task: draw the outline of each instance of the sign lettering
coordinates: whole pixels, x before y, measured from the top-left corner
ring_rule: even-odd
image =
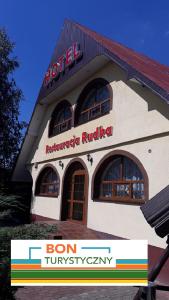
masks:
[[[109,137],[113,135],[113,127],[111,126],[104,128],[101,126],[99,127],[97,127],[95,131],[91,133],[83,132],[82,133],[81,138],[79,137],[74,136],[71,139],[58,144],[54,143],[52,146],[46,145],[46,154],[62,150],[70,148],[74,148],[82,143],[83,144],[97,140],[103,139],[104,138]]]
[[[45,75],[44,82],[44,84],[45,86],[49,84],[53,79],[57,80],[58,79],[60,74],[64,72],[66,68],[70,67],[72,64],[82,56],[82,51],[80,50],[80,46],[77,42],[72,45],[72,46],[68,48],[64,54],[60,57],[58,58],[57,62],[54,62],[49,68]]]

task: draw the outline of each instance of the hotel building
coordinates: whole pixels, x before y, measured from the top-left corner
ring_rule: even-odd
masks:
[[[140,210],[140,206],[168,186],[169,172],[169,68],[153,60],[72,21],[65,22],[45,76],[32,116],[13,174],[13,182],[32,182],[32,214],[42,217],[57,220],[70,220],[78,224],[83,223],[89,228],[124,238],[131,239],[148,239],[149,245],[165,248],[165,239],[159,238],[145,220]]]

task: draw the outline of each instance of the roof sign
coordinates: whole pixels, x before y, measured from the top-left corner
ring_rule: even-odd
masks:
[[[63,74],[65,70],[65,69],[73,65],[73,63],[79,59],[82,55],[82,51],[80,49],[80,44],[76,42],[66,50],[66,51],[63,55],[58,58],[57,62],[54,62],[49,68],[45,75],[44,82],[44,84],[45,86],[49,84],[53,79],[57,80],[62,72]]]

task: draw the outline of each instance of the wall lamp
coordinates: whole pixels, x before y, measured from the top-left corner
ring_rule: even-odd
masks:
[[[90,162],[92,166],[93,162],[93,159],[91,155],[89,154],[87,154],[87,158],[88,162]]]
[[[59,164],[59,166],[63,169],[64,168],[64,164],[60,159]]]

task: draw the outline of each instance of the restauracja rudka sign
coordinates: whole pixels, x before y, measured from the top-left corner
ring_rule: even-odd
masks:
[[[82,143],[83,144],[97,140],[112,136],[113,132],[113,127],[111,126],[104,128],[101,126],[99,127],[97,127],[95,131],[91,133],[83,132],[82,133],[81,138],[79,137],[74,136],[70,139],[65,141],[58,144],[54,143],[52,146],[46,145],[46,154],[52,153],[58,151],[59,151],[70,148],[74,148]]]

